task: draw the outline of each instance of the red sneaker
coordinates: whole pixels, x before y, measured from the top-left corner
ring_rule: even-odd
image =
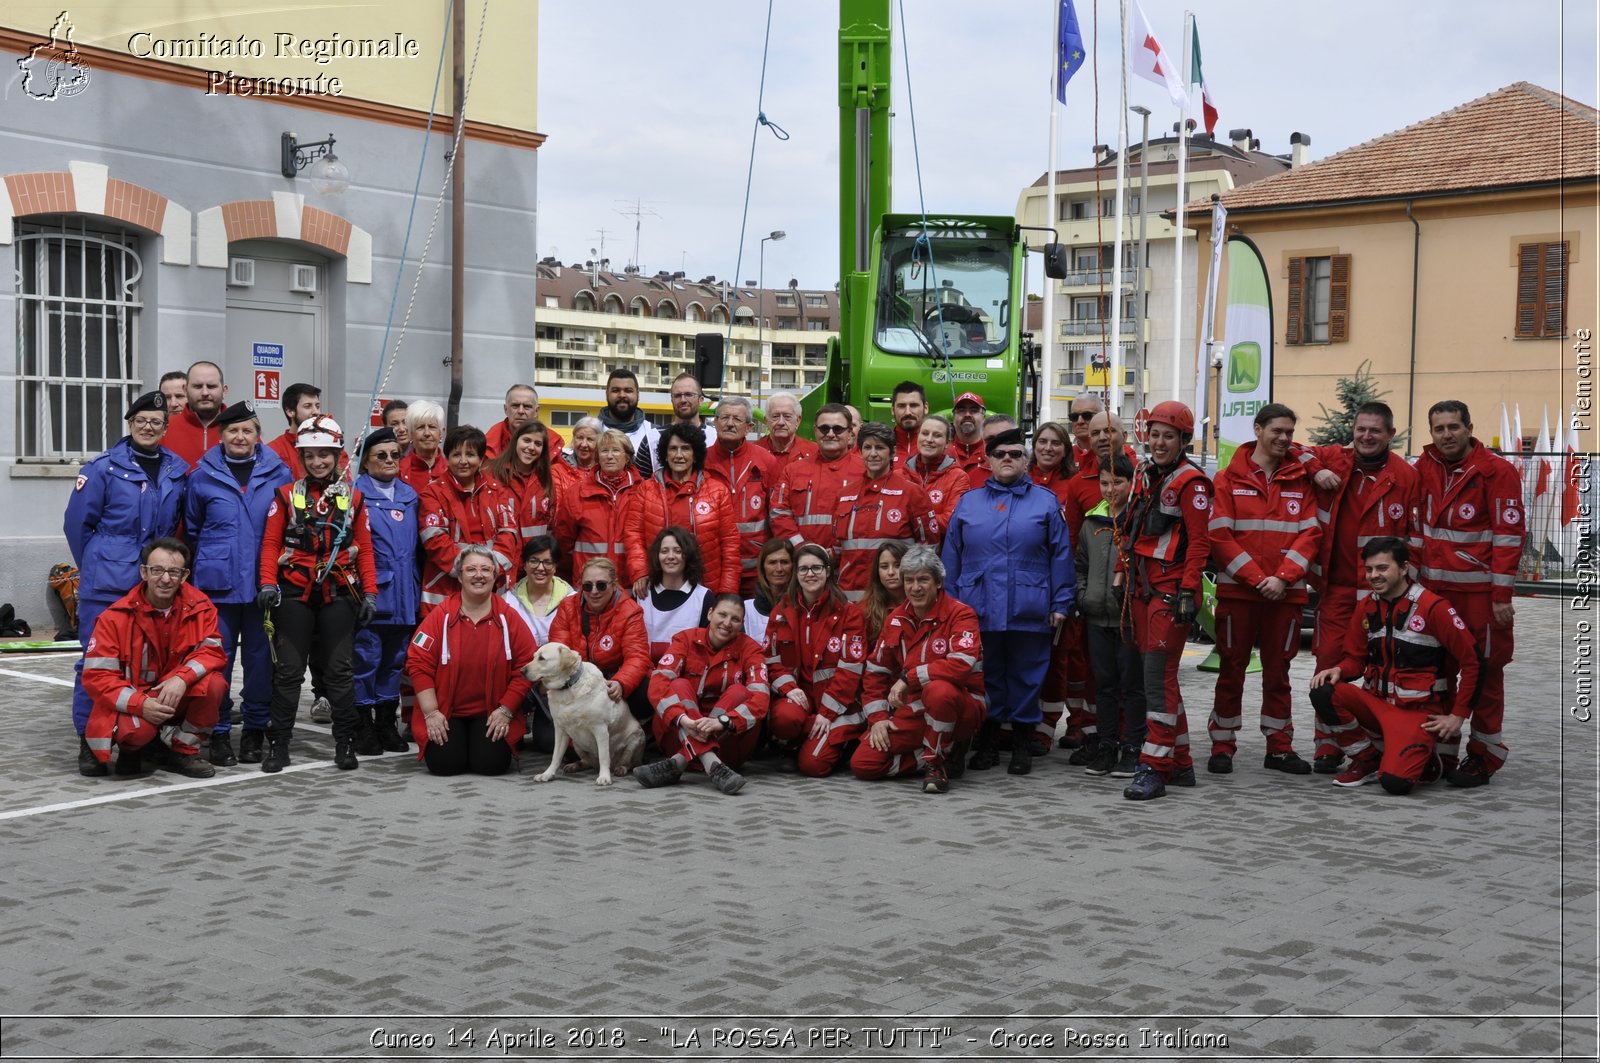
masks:
[[[1358,787],[1378,780],[1378,767],[1381,759],[1374,750],[1368,750],[1353,757],[1347,769],[1332,778],[1333,785],[1343,787]]]

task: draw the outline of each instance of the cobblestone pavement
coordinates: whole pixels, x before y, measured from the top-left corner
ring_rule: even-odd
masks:
[[[70,659],[0,659],[0,842],[5,846],[0,928],[0,1055],[279,1056],[741,1057],[1222,1058],[1595,1058],[1597,726],[1569,716],[1576,617],[1561,600],[1521,600],[1507,727],[1513,758],[1491,786],[1467,793],[1438,785],[1405,799],[1261,770],[1262,736],[1247,725],[1233,777],[1203,774],[1211,677],[1185,667],[1201,785],[1142,806],[1120,798],[1121,781],[1088,777],[1055,752],[1025,778],[972,773],[943,797],[924,797],[913,783],[799,780],[758,763],[743,794],[722,798],[697,778],[674,790],[598,789],[582,776],[537,786],[531,770],[499,779],[434,780],[408,755],[366,759],[355,773],[333,770],[326,731],[297,731],[293,769],[273,778],[241,765],[200,786],[161,773],[136,780],[79,778],[68,723]],[[1310,709],[1296,705],[1297,747],[1309,755]],[[1312,671],[1308,650],[1295,663],[1297,689]]]

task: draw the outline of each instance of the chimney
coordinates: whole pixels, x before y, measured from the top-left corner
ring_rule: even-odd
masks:
[[[1290,139],[1291,150],[1290,163],[1290,169],[1297,169],[1303,167],[1310,161],[1308,149],[1311,142],[1309,135],[1299,132],[1292,132]]]
[[[1233,147],[1237,150],[1243,152],[1248,151],[1253,132],[1251,128],[1236,128],[1229,131],[1229,138]]]
[[[1108,159],[1112,156],[1113,152],[1109,145],[1105,144],[1098,144],[1093,146],[1093,152],[1096,166],[1105,164]]]

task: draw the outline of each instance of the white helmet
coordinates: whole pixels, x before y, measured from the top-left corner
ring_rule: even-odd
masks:
[[[296,447],[301,449],[308,448],[323,448],[342,449],[344,436],[341,428],[330,415],[318,415],[307,419],[299,427],[297,433]]]

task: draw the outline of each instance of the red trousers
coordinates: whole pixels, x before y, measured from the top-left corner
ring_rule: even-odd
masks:
[[[1349,714],[1375,738],[1381,736],[1384,748],[1378,772],[1416,782],[1421,779],[1426,768],[1435,755],[1436,738],[1421,727],[1429,717],[1446,711],[1440,704],[1433,702],[1402,708],[1373,695],[1356,684],[1340,682],[1333,687],[1333,702],[1335,707]]]
[[[827,734],[819,740],[809,738],[817,714],[812,690],[806,690],[812,707],[804,710],[785,696],[774,695],[768,717],[769,733],[778,742],[799,744],[798,771],[809,777],[821,778],[833,774],[849,745],[860,738],[863,728],[859,714],[834,721]]]
[[[1313,640],[1315,670],[1319,672],[1338,665],[1343,660],[1345,641],[1354,616],[1358,593],[1357,588],[1327,585],[1319,598]],[[1340,716],[1338,723],[1330,725],[1314,714],[1314,756],[1335,755],[1341,752],[1354,756],[1370,744],[1355,718],[1335,704]]]
[[[1177,592],[1177,583],[1167,587],[1158,586],[1154,597],[1135,598],[1131,604],[1136,644],[1141,656],[1146,704],[1146,737],[1140,753],[1140,762],[1153,768],[1165,779],[1192,767],[1187,720],[1179,682],[1179,667],[1190,627],[1174,622],[1170,606],[1161,595]]]
[[[1260,726],[1270,755],[1292,751],[1292,694],[1288,668],[1299,650],[1301,602],[1218,598],[1215,616],[1216,647],[1222,663],[1215,686],[1214,706],[1208,724],[1213,754],[1235,755],[1242,721],[1242,693],[1252,648],[1260,648],[1262,697]]]
[[[712,752],[732,768],[737,768],[746,762],[756,749],[760,734],[760,727],[734,732],[706,741],[686,736],[675,721],[665,725],[659,715],[652,718],[652,727],[658,747],[668,757],[681,753],[689,762],[691,767],[698,765],[700,756]],[[744,686],[735,684],[725,691],[706,715],[714,715],[717,709],[725,710],[731,715],[737,706],[748,703],[748,693]],[[681,678],[672,681],[671,688],[674,694],[691,702],[697,702],[698,694],[694,682]]]
[[[849,763],[857,779],[874,780],[895,776],[913,774],[920,768],[942,767],[953,745],[970,739],[984,720],[984,708],[966,690],[944,680],[936,680],[923,687],[921,697],[925,711],[918,715],[897,715],[891,719],[888,750],[879,752],[862,739]]]
[[[1514,626],[1498,626],[1493,622],[1491,594],[1441,589],[1437,591],[1453,606],[1477,642],[1480,651],[1479,690],[1472,716],[1467,748],[1468,755],[1481,758],[1485,769],[1491,775],[1503,765],[1509,752],[1502,735],[1505,706],[1505,668],[1512,661],[1514,650]],[[1447,759],[1458,757],[1459,738],[1449,743],[1439,743],[1439,755]]]
[[[1097,734],[1097,717],[1094,710],[1095,693],[1092,669],[1087,655],[1086,626],[1082,618],[1074,617],[1064,622],[1059,639],[1055,641],[1041,696],[1043,703],[1064,702],[1068,720],[1066,733],[1081,736],[1092,747]],[[1053,738],[1062,714],[1059,710],[1047,709],[1036,728],[1037,732]]]
[[[201,742],[218,722],[220,705],[228,692],[228,683],[221,673],[208,673],[192,687],[180,701],[173,716],[160,725],[153,724],[136,714],[137,719],[123,718],[118,721],[115,738],[120,747],[131,752],[142,749],[156,739],[161,727],[173,726],[177,728],[168,742],[175,753],[199,754]]]

